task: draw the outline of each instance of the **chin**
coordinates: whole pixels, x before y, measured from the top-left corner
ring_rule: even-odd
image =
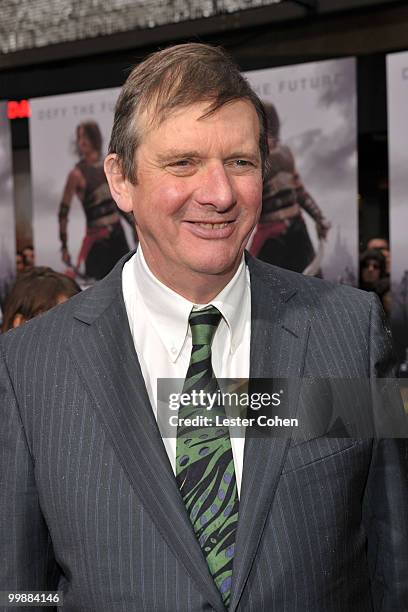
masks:
[[[227,274],[232,271],[235,271],[241,259],[241,254],[236,254],[228,256],[224,254],[217,257],[215,253],[210,256],[204,257],[204,256],[195,258],[194,262],[190,260],[190,269],[191,269],[201,274],[214,275],[220,275]]]

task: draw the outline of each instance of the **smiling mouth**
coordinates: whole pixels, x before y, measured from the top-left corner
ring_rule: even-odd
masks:
[[[194,222],[189,222],[205,229],[212,229],[210,230],[219,229],[223,229],[229,226],[234,221],[227,221],[229,222],[215,223]]]

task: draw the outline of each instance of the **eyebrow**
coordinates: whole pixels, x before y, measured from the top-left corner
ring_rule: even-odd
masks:
[[[167,161],[174,158],[183,158],[200,157],[200,153],[197,151],[188,151],[176,149],[169,149],[164,153],[156,155],[159,161]]]
[[[241,151],[234,152],[227,157],[226,159],[233,159],[246,158],[252,161],[257,162],[255,161],[260,161],[261,158],[260,151],[257,151],[257,153],[250,152],[248,151],[246,152],[241,150]]]

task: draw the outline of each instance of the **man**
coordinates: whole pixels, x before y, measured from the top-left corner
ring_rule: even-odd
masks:
[[[111,197],[105,175],[101,158],[102,150],[102,135],[98,124],[93,121],[85,121],[78,125],[76,131],[76,144],[80,160],[70,172],[67,178],[58,214],[59,224],[59,235],[61,242],[61,256],[65,264],[72,266],[71,257],[68,248],[68,217],[73,195],[77,196],[81,203],[86,217],[87,229],[76,263],[77,270],[84,262],[86,277],[98,280],[108,274],[118,260],[130,250],[121,224],[117,208]]]
[[[64,610],[189,612],[210,611],[312,612],[402,610],[408,606],[406,442],[313,437],[304,440],[263,436],[230,437],[226,426],[188,437],[180,426],[175,437],[161,438],[156,421],[159,415],[156,379],[177,377],[189,391],[204,383],[214,390],[220,378],[370,377],[389,374],[390,345],[378,303],[372,295],[303,277],[244,256],[244,248],[260,214],[263,165],[267,156],[264,107],[223,51],[199,43],[174,46],[151,56],[132,71],[118,100],[106,169],[112,195],[121,209],[133,213],[141,245],[135,255],[123,259],[106,279],[52,312],[1,338],[2,499],[1,589],[60,589],[64,595]]]

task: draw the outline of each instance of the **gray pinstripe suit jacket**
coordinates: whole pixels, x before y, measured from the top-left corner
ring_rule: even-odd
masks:
[[[0,339],[2,356],[0,366],[0,481],[0,589],[63,589],[65,596],[64,611],[171,612],[225,611],[191,527],[150,406],[127,321],[121,289],[121,261],[107,278],[67,303]],[[314,438],[297,444],[281,438],[255,440],[247,437],[230,610],[242,612],[355,612],[408,610],[408,486],[406,441],[373,442],[346,438]],[[348,377],[387,375],[390,367],[390,339],[384,329],[380,308],[372,295],[290,273],[249,258],[252,298],[251,377],[343,376]]]

